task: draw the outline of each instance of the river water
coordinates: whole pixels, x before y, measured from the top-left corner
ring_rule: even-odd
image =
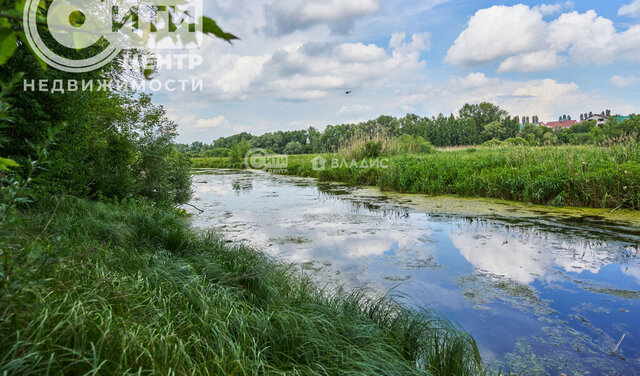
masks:
[[[348,288],[368,288],[380,294],[388,293],[407,306],[433,309],[471,333],[477,341],[484,359],[495,367],[509,368],[527,375],[640,375],[640,229],[603,222],[595,218],[572,219],[515,214],[519,209],[504,208],[497,211],[492,206],[472,215],[463,214],[471,201],[461,200],[461,209],[452,214],[418,205],[419,196],[386,195],[370,188],[358,188],[301,178],[277,176],[258,172],[217,170],[194,176],[194,204],[204,213],[191,209],[194,227],[217,230],[228,242],[239,242],[263,251],[283,262],[296,264],[323,286],[342,285]],[[611,352],[624,334],[624,338],[616,354]]]

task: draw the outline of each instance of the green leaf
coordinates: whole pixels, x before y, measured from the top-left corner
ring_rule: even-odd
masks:
[[[26,2],[26,0],[16,0],[15,5],[15,9],[21,13],[23,13]]]
[[[22,12],[16,9],[6,9],[1,11],[0,10],[0,14],[7,17],[17,19],[22,19],[23,15]]]
[[[12,57],[16,50],[17,46],[17,40],[15,32],[13,30],[6,28],[2,28],[0,31],[0,65],[5,63]]]
[[[217,24],[215,21],[210,18],[206,17],[201,17],[201,21],[204,33],[208,35],[212,35],[219,38],[224,40],[230,43],[234,40],[239,40],[239,38],[232,34],[224,32]]]
[[[156,70],[147,68],[143,72],[145,79],[149,80],[154,77],[153,76]]]
[[[0,157],[0,170],[9,171],[9,168],[12,167],[20,167],[20,165],[14,161],[13,160]]]
[[[26,37],[26,35],[22,32],[17,32],[17,34],[22,42],[28,47],[31,52],[33,56],[40,65],[43,70],[46,70],[48,66],[47,65],[34,51]]]

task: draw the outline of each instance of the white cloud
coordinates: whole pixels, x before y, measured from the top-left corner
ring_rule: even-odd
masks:
[[[619,88],[624,88],[635,84],[639,82],[640,82],[640,78],[634,75],[626,76],[614,75],[614,76],[610,78],[609,82],[613,85]]]
[[[634,1],[621,7],[618,12],[618,16],[624,16],[639,17],[640,19],[640,0],[634,0]]]
[[[343,106],[337,113],[337,115],[341,116],[352,115],[359,115],[367,113],[372,111],[375,109],[371,106],[367,105],[353,105],[349,106]]]
[[[488,87],[489,86],[500,85],[502,82],[502,80],[498,78],[489,78],[483,73],[470,73],[469,75],[463,78],[455,78],[451,80],[451,84],[454,86],[468,89]]]
[[[506,59],[499,65],[498,72],[507,72],[516,71],[521,73],[525,73],[556,68],[566,62],[566,59],[553,51],[538,51],[534,52],[526,53],[509,57]]]
[[[550,46],[557,51],[568,51],[574,61],[581,63],[596,62],[605,62],[614,57],[619,48],[618,35],[612,21],[598,16],[595,11],[590,10],[583,14],[576,12],[563,14],[549,25],[548,36],[547,38]]]
[[[344,34],[352,29],[356,20],[362,17],[376,13],[380,10],[379,0],[278,0],[265,6],[265,17],[268,25],[263,29],[272,35],[285,35],[300,30],[305,30],[317,25],[327,25],[333,33]]]
[[[559,114],[579,114],[590,108],[600,108],[611,107],[614,112],[625,113],[633,112],[633,107],[621,101],[616,99],[582,91],[576,83],[571,82],[565,83],[550,79],[532,80],[506,80],[488,77],[481,73],[472,73],[464,78],[451,79],[449,85],[434,86],[425,91],[421,97],[416,97],[416,101],[421,102],[428,101],[431,107],[450,111],[455,111],[467,103],[491,102],[505,109],[512,115],[538,115],[542,121],[549,121],[557,118]],[[403,98],[408,104],[407,98]]]
[[[291,44],[273,54],[269,60],[265,62],[258,76],[251,82],[250,89],[254,92],[268,92],[280,99],[298,101],[326,98],[340,94],[345,90],[352,90],[364,87],[374,88],[385,82],[392,82],[425,66],[424,62],[420,60],[420,49],[428,48],[423,35],[412,36],[410,43],[393,36],[392,41],[396,47],[390,55],[381,47],[374,44],[348,43],[335,46],[327,43],[312,42]]]
[[[561,14],[558,18],[550,22],[544,21],[543,14],[558,8],[553,6],[540,6],[531,8],[521,4],[513,6],[496,6],[478,11],[470,20],[467,28],[460,35],[449,50],[445,60],[453,65],[472,66],[501,61],[498,72],[516,71],[524,73],[555,68],[567,62],[566,54],[576,64],[605,64],[620,60],[640,61],[640,25],[636,25],[623,32],[618,32],[612,21],[600,16],[593,9],[583,13],[573,12]]]
[[[205,119],[197,119],[193,125],[196,128],[206,129],[213,128],[218,128],[228,126],[229,122],[227,120],[224,116],[213,117],[215,118]]]
[[[557,3],[555,4],[542,4],[535,7],[533,8],[537,8],[540,12],[541,14],[546,15],[552,15],[559,12],[563,9],[563,5],[558,3]]]
[[[530,8],[525,5],[520,4],[513,6],[494,6],[490,8],[479,10],[469,21],[467,29],[462,32],[449,50],[445,59],[449,64],[471,66],[490,62],[516,54],[533,51],[539,48],[540,40],[540,35],[545,35],[546,25],[539,10]]]
[[[431,33],[425,33],[413,34],[410,42],[406,42],[406,33],[394,33],[391,38],[389,45],[389,47],[395,50],[396,52],[405,54],[413,52],[425,52],[430,50],[431,46]]]

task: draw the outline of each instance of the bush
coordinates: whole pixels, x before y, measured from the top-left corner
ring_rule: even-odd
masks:
[[[365,143],[363,151],[363,157],[366,158],[376,158],[380,157],[382,152],[383,148],[382,142],[376,141],[369,141]]]
[[[575,133],[577,134],[573,134],[569,135],[569,141],[571,145],[582,145],[593,144],[596,142],[592,133]]]
[[[519,137],[514,137],[516,138],[510,138],[503,141],[503,144],[509,146],[527,146],[529,145],[528,141],[523,138]]]
[[[390,156],[412,154],[430,154],[436,151],[435,147],[421,136],[412,136],[406,134],[392,140],[388,144],[386,154]]]
[[[291,155],[296,155],[303,154],[304,151],[304,147],[300,142],[294,141],[288,143],[284,149],[284,154]]]
[[[498,147],[502,145],[502,143],[500,140],[496,139],[492,139],[483,143],[482,146],[487,147]]]
[[[226,148],[215,148],[206,151],[199,157],[210,158],[222,158],[229,157],[230,151],[230,149]]]
[[[242,163],[247,155],[251,149],[251,145],[248,141],[244,141],[234,145],[231,149],[229,156],[232,164],[238,164]]]

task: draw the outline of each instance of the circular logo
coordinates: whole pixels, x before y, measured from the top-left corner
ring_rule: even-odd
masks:
[[[251,149],[245,157],[245,167],[248,169],[252,169],[261,170],[266,168],[266,158],[269,154],[266,150],[262,149]]]
[[[24,10],[24,27],[27,40],[33,49],[34,53],[49,66],[71,73],[80,73],[92,71],[104,66],[113,60],[123,49],[117,46],[112,28],[112,4],[110,0],[54,0],[47,11],[47,26],[53,38],[64,47],[75,49],[82,49],[93,46],[103,37],[109,41],[109,46],[95,56],[85,59],[77,60],[65,58],[52,51],[43,41],[38,31],[38,24],[37,17],[40,0],[27,0]]]

